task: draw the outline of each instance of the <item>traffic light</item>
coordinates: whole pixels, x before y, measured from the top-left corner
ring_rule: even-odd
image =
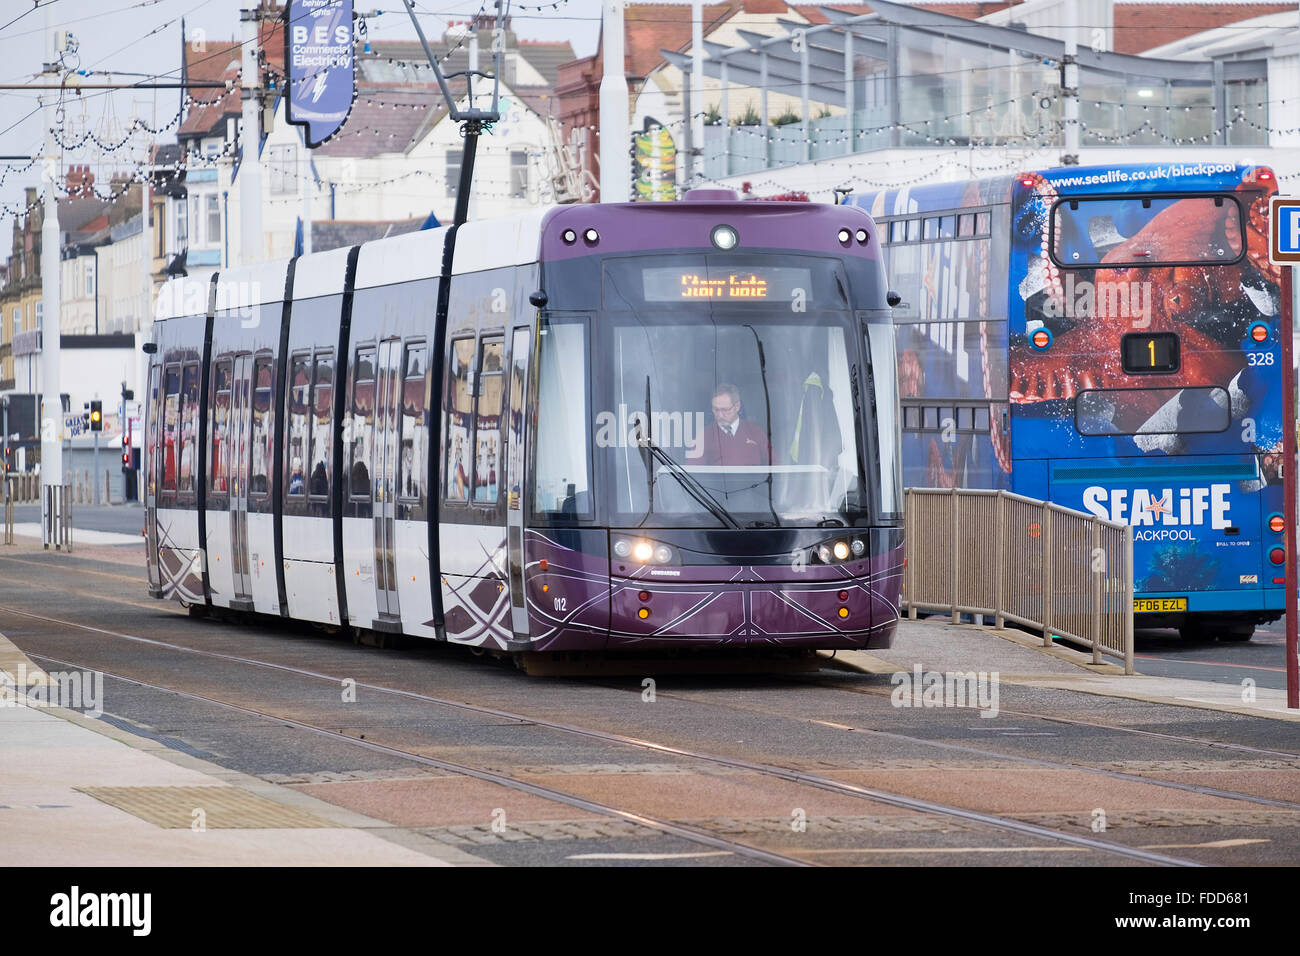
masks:
[[[132,456],[132,452],[130,444],[130,436],[125,430],[121,436],[122,452],[121,457],[123,470],[126,471],[130,470]]]
[[[101,432],[103,429],[102,406],[102,401],[96,400],[90,401],[89,423],[90,431],[95,432]]]

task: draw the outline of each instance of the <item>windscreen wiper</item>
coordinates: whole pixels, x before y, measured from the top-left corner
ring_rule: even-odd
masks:
[[[691,475],[642,432],[641,422],[637,422],[636,440],[639,446],[645,448],[675,476],[685,490],[722,523],[738,531],[742,527],[719,502]]]

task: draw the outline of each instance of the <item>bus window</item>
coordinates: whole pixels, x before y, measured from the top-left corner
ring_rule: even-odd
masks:
[[[991,212],[981,212],[976,214],[976,222],[975,235],[991,235]]]
[[[956,234],[956,217],[952,215],[946,215],[939,218],[939,238],[954,238]]]
[[[1244,250],[1243,222],[1236,199],[1231,196],[1153,196],[1131,195],[1119,197],[1068,199],[1057,202],[1052,215],[1052,257],[1058,265],[1084,267],[1122,267],[1235,262]]]
[[[921,223],[920,219],[911,219],[907,221],[907,242],[914,242],[919,241],[921,237],[920,229]]]
[[[938,219],[933,217],[924,219],[923,234],[922,238],[929,240],[938,238],[939,234]]]
[[[1228,429],[1231,413],[1229,394],[1225,388],[1216,387],[1090,390],[1079,392],[1076,407],[1076,427],[1080,434],[1092,436],[1215,433]]]
[[[897,220],[889,223],[889,242],[892,244],[901,243],[906,240],[906,232],[907,220]]]
[[[958,216],[958,236],[963,238],[967,237],[971,237],[975,235],[975,228],[976,216],[973,214],[963,214]]]

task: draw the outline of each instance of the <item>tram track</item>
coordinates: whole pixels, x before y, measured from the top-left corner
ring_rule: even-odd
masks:
[[[811,866],[816,864],[703,832],[665,820],[481,768],[435,758],[342,733],[291,718],[119,674],[102,671],[107,677],[251,716],[418,764],[470,777],[590,812],[640,825],[718,850],[724,850],[771,864],[794,866]],[[79,663],[34,653],[31,658],[70,667],[81,667]]]
[[[483,716],[539,726],[558,732],[759,775],[917,813],[935,815],[1040,840],[1046,840],[1157,865],[1200,866],[1196,862],[1104,840],[1065,832],[1012,818],[917,798],[877,788],[863,786],[796,769],[721,755],[525,714],[358,680],[355,687]],[[520,789],[539,786],[491,771],[429,757],[367,741],[290,718],[142,680],[130,675],[105,672],[109,676],[225,707],[375,749],[437,767]],[[263,668],[336,685],[342,679],[316,670],[183,645],[38,614],[8,605],[0,605],[0,611],[55,625],[74,628],[168,650],[248,666]],[[634,812],[602,804],[605,815],[623,816]],[[557,799],[565,803],[586,798],[556,790]],[[83,668],[88,664],[35,655],[67,666]],[[923,739],[904,736],[910,743],[929,743]],[[686,831],[679,824],[657,821]],[[755,854],[772,852],[750,847]],[[1004,754],[988,751],[989,755],[1004,758]],[[1155,782],[1148,778],[1138,778],[1147,783]]]

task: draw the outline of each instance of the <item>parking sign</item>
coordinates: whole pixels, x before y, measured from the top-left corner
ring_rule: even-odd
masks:
[[[1270,199],[1270,260],[1273,264],[1284,265],[1300,264],[1300,199],[1275,197]]]

